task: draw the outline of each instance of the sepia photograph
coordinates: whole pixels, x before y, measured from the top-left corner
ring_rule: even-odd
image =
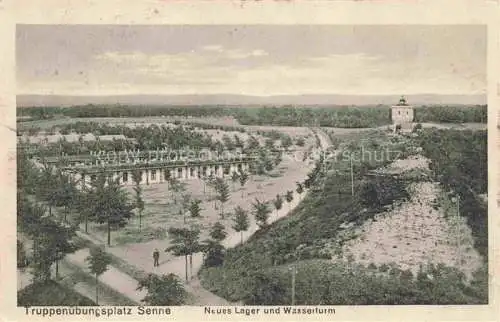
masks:
[[[299,25],[241,24],[235,25],[17,24],[15,28],[17,207],[17,307],[46,306],[155,306],[201,306],[210,312],[224,306],[234,314],[252,315],[245,306],[275,306],[289,313],[306,304],[317,314],[332,314],[332,305],[488,305],[488,104],[487,70],[488,30],[485,25]]]

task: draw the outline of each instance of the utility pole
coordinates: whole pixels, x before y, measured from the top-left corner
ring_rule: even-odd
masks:
[[[350,155],[350,164],[351,180],[351,193],[353,197],[354,195],[354,185],[353,170],[352,153]]]
[[[292,296],[291,305],[295,305],[295,288],[296,276],[297,270],[295,265],[291,265],[293,266],[290,268],[292,272],[292,286],[291,284],[292,290]]]
[[[457,250],[457,259],[458,265],[461,265],[460,250],[460,230],[459,232],[460,224],[460,195],[457,194],[456,200],[457,204],[456,222]]]

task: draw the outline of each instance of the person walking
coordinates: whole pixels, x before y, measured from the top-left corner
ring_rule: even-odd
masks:
[[[154,267],[160,266],[159,265],[159,258],[160,254],[158,250],[158,249],[155,248],[154,253],[153,251]]]

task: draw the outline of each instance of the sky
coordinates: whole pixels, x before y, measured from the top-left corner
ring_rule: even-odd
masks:
[[[380,95],[420,94],[472,95],[486,94],[486,66],[487,36],[485,26],[440,26],[396,25],[392,26],[286,25],[168,25],[156,26],[82,25],[18,25],[16,32],[17,84],[18,94],[58,95],[211,94],[237,94],[262,96],[314,94]]]

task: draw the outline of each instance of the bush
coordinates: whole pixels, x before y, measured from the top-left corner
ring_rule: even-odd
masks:
[[[53,281],[50,280],[42,283],[35,283],[30,285],[18,292],[18,306],[91,306],[96,305],[95,302],[88,298],[83,296],[68,288],[64,287]]]

